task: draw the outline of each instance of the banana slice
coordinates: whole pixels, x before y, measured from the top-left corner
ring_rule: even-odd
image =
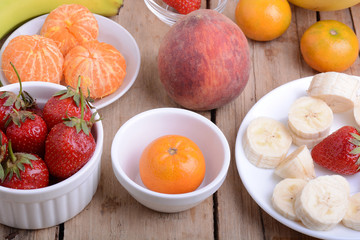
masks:
[[[303,188],[307,183],[307,181],[303,179],[287,178],[279,182],[275,187],[273,191],[272,200],[272,204],[276,211],[277,211],[282,215],[290,220],[299,221],[298,217],[296,216],[295,211],[294,204],[296,196]]]
[[[360,98],[358,97],[355,102],[353,112],[355,120],[355,121],[359,127],[360,125]]]
[[[360,231],[360,193],[355,193],[357,194],[352,195],[349,200],[349,206],[345,216],[344,217],[342,221],[342,223],[347,227],[356,230],[356,231]]]
[[[290,134],[292,137],[293,144],[299,147],[303,145],[306,145],[308,149],[312,149],[313,147],[319,143],[325,138],[329,135],[328,134],[322,137],[316,138],[309,138],[309,139],[298,136],[290,130]]]
[[[275,170],[275,174],[283,178],[296,178],[303,179],[307,180],[315,178],[315,172],[313,160],[310,152],[308,148],[304,145],[299,147],[289,155],[277,166]]]
[[[348,207],[350,187],[349,184],[345,178],[339,175],[328,175],[324,176],[321,176],[314,179],[310,180],[296,198],[295,203],[295,211],[297,216],[307,228],[315,230],[329,230],[335,227],[344,217]]]
[[[256,166],[262,168],[274,168],[285,158],[288,151],[292,143],[292,139],[286,126],[280,122],[271,118],[265,117],[260,117],[251,121],[243,137],[243,146],[245,154],[250,162]]]
[[[356,98],[358,90],[360,86],[360,82],[356,79],[348,74],[335,72],[328,72],[324,73],[320,73],[314,76],[307,91],[308,95],[314,97],[319,98],[325,101],[330,107],[334,113],[338,113],[343,112],[350,110],[354,107],[354,102]]]
[[[296,135],[301,138],[310,139],[317,139],[325,136],[329,134],[330,128],[333,121],[333,113],[330,108],[323,100],[307,96],[305,96],[297,99],[291,106],[288,113],[288,122],[290,130]]]

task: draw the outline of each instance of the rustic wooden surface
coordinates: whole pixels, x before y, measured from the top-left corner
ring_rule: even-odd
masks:
[[[303,60],[300,53],[299,42],[304,31],[313,23],[319,20],[332,19],[342,21],[355,30],[360,36],[360,5],[344,10],[332,12],[315,12],[292,6],[292,22],[286,33],[278,39],[266,43],[249,41],[252,64],[250,79],[243,93],[234,101],[216,110],[199,113],[214,121],[224,133],[230,144],[232,155],[230,168],[225,182],[217,192],[199,205],[187,211],[173,214],[158,213],[144,207],[131,197],[115,178],[111,166],[110,150],[113,137],[120,126],[133,116],[146,110],[159,107],[179,107],[168,97],[159,80],[157,68],[157,53],[162,38],[170,28],[150,12],[142,0],[125,0],[125,4],[118,15],[111,18],[128,30],[137,41],[141,54],[141,67],[137,80],[131,89],[116,102],[100,110],[105,128],[104,152],[102,158],[102,173],[98,189],[91,203],[79,214],[67,222],[51,228],[33,231],[15,229],[0,225],[0,239],[149,239],[218,239],[222,240],[233,239],[312,239],[285,226],[274,219],[265,212],[255,203],[247,192],[238,174],[235,163],[234,150],[236,135],[242,121],[247,112],[260,98],[273,89],[289,81],[316,74]],[[238,0],[228,0],[228,4],[223,14],[234,20],[235,8]],[[346,73],[360,75],[359,58]]]

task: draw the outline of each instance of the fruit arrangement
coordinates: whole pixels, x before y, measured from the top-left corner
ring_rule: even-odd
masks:
[[[19,84],[20,88],[18,94],[6,91],[1,93],[1,105],[0,112],[3,117],[2,129],[0,131],[1,144],[0,175],[0,186],[18,189],[33,189],[46,187],[51,183],[63,180],[73,175],[87,163],[94,153],[96,144],[91,132],[92,125],[96,122],[95,117],[96,113],[92,114],[89,103],[89,99],[84,97],[80,89],[80,78],[77,89],[69,87],[65,90],[58,92],[45,103],[45,107],[42,110],[37,104],[30,94],[22,90],[22,84],[19,77]],[[19,76],[15,68],[15,72]]]
[[[301,222],[309,229],[323,231],[332,229],[341,221],[344,226],[360,231],[358,219],[357,221],[358,194],[350,195],[350,186],[344,176],[356,174],[360,169],[359,159],[360,155],[360,134],[354,126],[344,126],[330,134],[330,129],[335,115],[354,110],[353,115],[354,120],[358,117],[355,108],[358,100],[356,94],[360,86],[358,80],[347,74],[334,72],[318,73],[313,77],[307,90],[307,96],[300,97],[293,102],[288,110],[287,127],[279,121],[268,117],[257,117],[250,122],[243,136],[243,147],[245,155],[252,164],[258,167],[274,169],[274,174],[282,178],[274,188],[272,198],[272,204],[275,210],[287,218]],[[315,164],[322,168],[332,171],[333,175],[316,176]],[[288,155],[291,143],[297,146],[294,151]]]
[[[126,62],[123,56],[116,48],[109,44],[97,40],[99,29],[97,21],[94,15],[86,7],[76,4],[64,4],[51,11],[43,24],[39,35],[21,35],[13,38],[5,48],[2,57],[1,65],[5,76],[11,84],[17,82],[17,78],[10,64],[11,61],[17,69],[22,81],[46,81],[71,86],[76,89],[78,76],[82,76],[81,88],[86,95],[88,89],[92,98],[96,99],[100,99],[113,93],[121,86],[126,75]]]

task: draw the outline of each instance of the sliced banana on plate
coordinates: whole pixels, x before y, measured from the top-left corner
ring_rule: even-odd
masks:
[[[288,130],[285,125],[278,121],[268,117],[258,117],[250,122],[249,126],[247,128],[243,137],[243,146],[244,152],[249,161],[253,164],[258,167],[265,168],[274,168],[285,158],[288,151],[292,143],[292,139]]]
[[[330,128],[333,122],[333,113],[330,108],[323,100],[307,96],[305,96],[297,99],[290,107],[288,114],[288,122],[290,130],[296,135],[301,138],[308,139],[315,139],[323,137],[329,135]]]
[[[339,175],[324,175],[311,180],[305,185],[303,189],[296,198],[295,203],[295,211],[296,215],[307,228],[314,230],[319,230],[323,231],[333,229],[343,218],[348,208],[349,200],[350,185],[345,178]]]
[[[299,220],[296,215],[294,205],[296,196],[303,188],[307,183],[307,181],[303,179],[287,178],[279,182],[275,187],[273,191],[272,200],[272,204],[275,210],[285,217],[291,220],[297,221]]]
[[[312,149],[313,147],[319,143],[325,138],[328,136],[326,135],[322,137],[316,138],[304,138],[297,135],[290,130],[291,131],[289,131],[292,137],[293,144],[299,147],[303,145],[306,145],[308,149]]]
[[[307,180],[315,178],[316,174],[315,175],[314,163],[310,152],[308,148],[304,145],[302,145],[286,157],[275,169],[275,174],[283,178],[296,178],[303,179]]]
[[[360,231],[360,193],[355,193],[357,194],[352,195],[349,200],[349,206],[345,216],[344,217],[342,221],[342,223],[347,227],[356,230],[356,231]]]
[[[330,107],[334,113],[338,113],[343,112],[350,110],[354,107],[354,104],[360,84],[359,80],[350,75],[344,73],[332,72],[327,72],[316,74],[312,79],[310,85],[307,91],[308,95],[314,97],[319,98],[325,101]]]

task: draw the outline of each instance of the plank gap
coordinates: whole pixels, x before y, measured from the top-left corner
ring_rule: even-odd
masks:
[[[211,113],[210,119],[215,125],[216,123],[216,110],[214,109],[215,110],[211,110],[210,115]]]
[[[318,11],[316,11],[316,20],[318,21],[322,20],[320,18],[320,12]]]
[[[59,235],[57,236],[59,236],[58,240],[63,240],[64,238],[64,223],[61,223],[59,226]]]
[[[213,195],[213,211],[214,227],[213,225],[214,233],[214,240],[218,240],[219,238],[219,232],[218,228],[219,220],[218,203],[218,198],[217,193],[216,191]]]
[[[352,19],[351,24],[352,24],[351,28],[352,28],[355,34],[357,34],[355,25],[354,20],[354,18],[353,13],[351,8],[349,8],[349,11],[351,19]]]
[[[206,9],[210,9],[211,8],[210,5],[211,0],[206,0]]]

